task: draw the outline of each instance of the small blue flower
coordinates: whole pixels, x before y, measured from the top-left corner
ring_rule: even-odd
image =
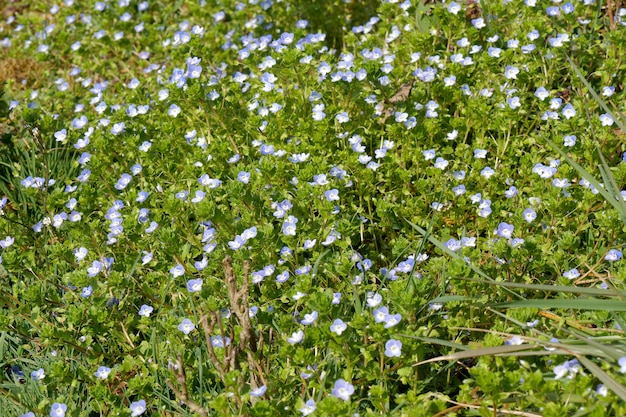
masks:
[[[145,304],[143,305],[142,305],[138,313],[138,315],[148,318],[150,316],[154,309],[153,307]]]
[[[555,374],[555,379],[559,379],[567,375],[571,380],[577,374],[580,369],[579,363],[577,359],[573,359],[564,363],[555,367],[553,371]]]
[[[169,107],[168,111],[168,115],[172,117],[176,117],[180,114],[181,110],[181,109],[178,105],[174,104],[173,104]]]
[[[38,369],[38,370],[31,372],[31,378],[35,381],[40,381],[44,379],[45,377],[45,372],[43,368]]]
[[[304,338],[304,334],[303,330],[299,330],[296,332],[292,333],[292,335],[291,336],[287,338],[287,342],[293,345],[294,344],[300,343],[303,339]]]
[[[56,403],[56,402],[52,404],[50,412],[50,417],[64,417],[67,409],[67,405],[63,403]]]
[[[91,267],[87,268],[88,275],[89,277],[93,277],[95,276],[102,271],[103,267],[102,261],[94,260]]]
[[[389,328],[396,326],[401,320],[401,314],[397,313],[399,314],[389,314],[385,317],[384,321],[385,323],[384,328],[388,329]]]
[[[611,262],[620,260],[622,257],[622,252],[616,249],[611,249],[607,254],[604,259]]]
[[[190,320],[186,318],[178,325],[178,329],[186,335],[187,335],[192,331],[196,328],[195,327],[194,323]]]
[[[366,303],[368,307],[373,308],[379,306],[382,301],[382,295],[379,294],[374,292],[368,292],[366,299]]]
[[[289,278],[289,271],[286,270],[277,275],[276,280],[276,282],[281,283],[282,283],[286,282]]]
[[[203,281],[201,278],[197,278],[199,279],[194,279],[188,280],[187,284],[187,288],[190,293],[199,291],[202,289]]]
[[[112,369],[105,366],[100,366],[95,373],[95,376],[100,379],[106,379],[110,373]]]
[[[332,391],[332,395],[341,400],[348,401],[350,397],[354,392],[354,386],[346,381],[342,379],[338,379],[335,383]]]
[[[523,344],[524,342],[524,340],[520,337],[516,335],[514,336],[513,336],[509,339],[505,341],[505,344],[514,346]]]
[[[231,250],[237,250],[241,248],[245,245],[246,241],[242,236],[238,235],[237,235],[233,241],[229,241],[228,244]]]
[[[11,246],[14,242],[14,238],[10,236],[6,236],[6,238],[1,240],[0,241],[0,248],[6,249],[7,248]]]
[[[242,171],[238,173],[238,178],[237,176],[238,181],[239,181],[245,184],[248,184],[250,179],[251,175],[249,172],[245,171]]]
[[[523,217],[528,223],[532,223],[537,217],[537,213],[531,208],[526,208],[523,213]]]
[[[390,357],[400,357],[402,353],[401,351],[402,347],[402,342],[398,340],[392,339],[391,339],[386,342],[385,347],[385,356]]]
[[[301,322],[301,324],[308,325],[313,324],[316,320],[318,317],[318,312],[316,311],[311,311],[313,312],[304,315],[304,319]]]
[[[337,335],[341,335],[347,328],[347,324],[340,319],[335,319],[333,323],[332,323],[330,327],[330,331],[337,334]]]
[[[514,226],[505,222],[501,222],[496,230],[496,234],[501,237],[506,239],[510,239],[512,236],[514,230]]]
[[[151,252],[143,251],[142,261],[142,265],[145,265],[152,261],[153,257],[153,253]]]
[[[84,298],[87,298],[91,296],[93,292],[93,290],[92,286],[88,286],[83,288],[82,289],[80,296]]]
[[[231,341],[232,340],[228,337],[225,338],[225,342],[221,335],[217,335],[219,336],[211,336],[211,343],[213,347],[218,348],[223,348],[230,345]]]
[[[303,417],[307,416],[313,413],[316,409],[316,405],[314,400],[310,399],[298,410],[302,413]]]
[[[578,278],[580,276],[580,272],[575,268],[572,269],[563,273],[563,277],[564,277],[571,280]]]
[[[297,228],[296,224],[299,220],[297,218],[291,215],[283,222],[282,229],[282,231],[285,236],[295,236],[296,234],[296,228]]]
[[[254,397],[259,397],[263,395],[266,391],[267,388],[266,385],[264,385],[262,386],[257,388],[251,391],[250,390],[250,395]]]
[[[343,295],[339,292],[337,292],[333,294],[333,297],[331,303],[332,305],[336,305],[340,303],[341,299],[341,295]]]
[[[340,200],[339,193],[340,192],[336,189],[332,189],[331,190],[327,190],[324,194],[327,201],[336,201]]]
[[[140,401],[133,402],[129,405],[129,409],[130,409],[132,413],[131,415],[132,417],[136,417],[142,414],[146,411],[146,404],[145,400],[138,400]]]
[[[177,265],[171,268],[169,272],[173,275],[174,278],[184,275],[185,271],[183,265],[177,264]]]
[[[372,313],[374,317],[375,322],[378,323],[384,322],[386,317],[389,315],[388,308],[389,307],[383,306],[373,311]]]

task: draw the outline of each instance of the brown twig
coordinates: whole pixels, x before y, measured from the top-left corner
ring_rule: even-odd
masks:
[[[178,369],[174,369],[175,378],[181,389],[177,389],[169,380],[165,380],[168,386],[174,393],[177,398],[188,406],[191,411],[196,413],[202,417],[208,417],[208,412],[202,407],[191,399],[188,396],[186,375],[184,369],[184,365],[182,359],[182,354],[178,353],[177,362]]]
[[[251,380],[251,384],[253,388],[257,388],[259,384],[259,379],[265,385],[265,379],[263,371],[255,357],[258,349],[258,337],[252,326],[250,319],[248,299],[250,262],[244,262],[244,277],[241,289],[237,290],[237,284],[235,275],[232,266],[232,260],[228,255],[222,262],[232,311],[235,315],[241,327],[239,338],[239,344],[235,350],[234,354],[230,361],[235,361],[245,349],[249,367],[252,373]]]
[[[206,314],[201,317],[200,322],[201,326],[202,326],[210,358],[213,364],[218,371],[223,380],[225,372],[221,362],[218,359],[215,353],[211,339],[211,335],[214,329],[216,322],[215,317],[212,313],[210,323],[207,321],[208,315]]]

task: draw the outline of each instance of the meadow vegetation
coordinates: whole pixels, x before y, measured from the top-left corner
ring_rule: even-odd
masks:
[[[0,408],[2,416],[375,416],[618,416],[626,414],[625,276],[626,212],[625,93],[626,7],[600,0],[406,1],[292,0],[86,0],[15,1],[3,6],[0,39]]]

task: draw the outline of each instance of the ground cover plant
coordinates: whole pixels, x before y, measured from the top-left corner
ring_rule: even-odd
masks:
[[[605,416],[626,414],[626,347],[623,336],[626,268],[622,259],[626,233],[624,70],[626,11],[618,2],[529,0],[428,3],[391,1],[81,1],[15,1],[4,7],[0,33],[0,306],[0,409],[3,416],[231,416],[309,415],[496,416]]]

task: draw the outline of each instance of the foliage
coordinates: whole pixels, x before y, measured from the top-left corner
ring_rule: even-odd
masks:
[[[588,1],[555,4],[545,1],[434,3],[355,1],[66,1],[62,4],[16,2],[0,27],[3,91],[0,106],[0,363],[7,372],[0,383],[0,408],[10,415],[250,415],[449,415],[600,416],[625,414],[626,346],[623,341],[626,268],[622,259],[626,228],[623,84],[626,11]],[[30,78],[15,69],[27,54]]]

